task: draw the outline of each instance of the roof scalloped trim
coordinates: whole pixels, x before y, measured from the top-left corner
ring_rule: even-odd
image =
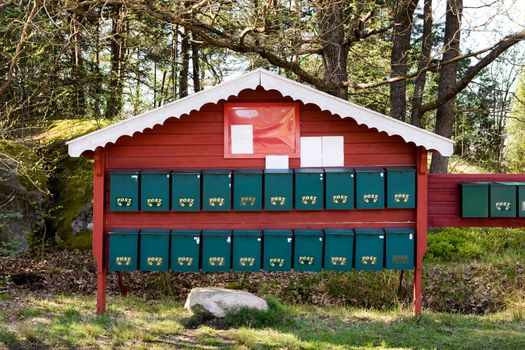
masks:
[[[181,115],[189,113],[193,110],[198,110],[206,103],[216,103],[222,100],[226,100],[231,96],[235,96],[244,89],[254,89],[259,85],[268,90],[277,90],[284,96],[289,96],[295,100],[299,100],[306,104],[311,103],[316,105],[320,108],[343,118],[352,118],[359,124],[363,124],[370,128],[374,128],[391,136],[397,135],[401,137],[407,142],[412,142],[429,150],[435,150],[444,156],[450,156],[453,152],[453,141],[425,130],[357,105],[262,69],[257,69],[232,80],[228,81],[152,110],[67,142],[69,155],[76,158],[86,151],[93,151],[98,147],[104,147],[109,143],[115,143],[119,137],[136,133],[163,123],[167,119],[171,117],[180,118]]]

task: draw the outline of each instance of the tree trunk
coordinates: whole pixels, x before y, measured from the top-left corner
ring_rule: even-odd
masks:
[[[447,6],[444,41],[444,51],[442,60],[446,61],[451,59],[458,55],[460,50],[460,36],[461,20],[463,5],[463,0],[447,0]],[[454,111],[454,98],[451,98],[437,108],[435,132],[440,135],[446,137],[451,137],[455,118]],[[457,74],[457,63],[441,66],[438,89],[438,97],[445,95],[455,86]],[[430,171],[433,173],[447,173],[448,163],[448,158],[441,155],[434,151]]]
[[[396,14],[392,37],[393,44],[391,54],[391,77],[406,76],[408,69],[407,63],[410,46],[410,39],[413,20],[413,16],[418,0],[399,0]],[[405,79],[395,82],[390,85],[390,93],[391,115],[393,118],[405,121],[406,114],[406,81]]]
[[[197,36],[193,35],[192,36],[193,39],[191,44],[192,56],[192,74],[194,91],[197,92],[201,90],[200,74],[199,59],[199,46],[195,41]]]
[[[178,25],[173,25],[172,28],[172,45],[171,49],[172,53],[171,62],[171,69],[172,91],[172,99],[173,101],[177,99],[177,79],[178,61],[177,63],[178,57]]]
[[[122,82],[125,44],[125,20],[125,7],[121,5],[115,5],[114,15],[112,19],[112,36],[110,40],[110,47],[111,55],[110,59],[111,65],[111,71],[109,81],[109,95],[107,104],[106,115],[107,119],[112,119],[118,116],[122,109],[123,103],[122,93],[123,89],[123,80]]]
[[[179,96],[180,98],[184,97],[188,95],[188,80],[189,70],[190,52],[189,54],[190,48],[190,44],[189,31],[185,28],[182,36],[181,43],[181,51],[182,59],[180,72],[179,79]]]
[[[71,14],[70,27],[72,46],[73,80],[74,91],[75,95],[74,108],[74,112],[77,118],[81,118],[85,116],[86,112],[86,98],[84,88],[84,82],[85,78],[81,42],[80,26],[78,22],[76,14]]]
[[[322,52],[324,71],[324,81],[330,84],[333,87],[327,92],[343,99],[348,100],[348,90],[344,83],[347,78],[348,47],[345,43],[345,38],[343,12],[341,1],[338,0],[320,1],[319,17],[320,27],[321,32],[320,35],[323,47]]]
[[[432,16],[432,0],[425,0],[424,5],[424,15],[423,32],[421,54],[420,60],[418,66],[418,71],[422,70],[429,65],[432,46],[432,25],[433,21]],[[421,112],[420,108],[422,104],[424,91],[426,83],[426,71],[419,73],[414,84],[414,91],[412,100],[411,123],[412,124],[419,127],[421,124]]]

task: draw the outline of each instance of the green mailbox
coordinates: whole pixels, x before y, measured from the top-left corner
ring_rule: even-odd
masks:
[[[325,203],[326,209],[335,210],[346,210],[354,208],[354,183],[355,178],[354,169],[346,168],[325,168],[325,178],[326,186]]]
[[[489,216],[489,182],[472,182],[468,183],[460,183],[461,191],[461,216],[464,218],[483,218]]]
[[[141,189],[141,211],[169,211],[169,185],[170,171],[142,171],[140,175]]]
[[[201,239],[200,234],[200,230],[172,230],[171,237],[171,260],[170,269],[174,272],[199,272],[200,245]]]
[[[233,230],[233,271],[261,271],[262,238],[262,234],[260,230]]]
[[[322,265],[323,243],[323,237],[324,235],[322,230],[312,230],[301,229],[293,231],[295,235],[294,250],[294,271],[311,271],[316,272],[321,271]]]
[[[138,211],[139,207],[139,171],[115,171],[110,173],[110,209],[113,211]]]
[[[171,209],[174,211],[200,211],[201,205],[201,171],[171,171],[171,181],[172,185],[171,192]]]
[[[270,169],[265,171],[264,180],[264,206],[266,210],[292,210],[293,190],[293,171],[288,169],[278,169],[274,170]]]
[[[384,239],[385,235],[383,229],[355,229],[355,270],[379,270],[383,268]]]
[[[414,269],[415,231],[409,228],[388,228],[384,230],[386,234],[386,243],[385,254],[386,258],[385,267],[388,269],[396,269],[400,270],[405,269]]]
[[[341,271],[348,271],[352,270],[354,249],[354,231],[351,229],[325,229],[324,270]]]
[[[169,250],[170,230],[141,230],[140,237],[140,270],[147,271],[168,271],[169,265]]]
[[[230,272],[231,252],[231,231],[227,230],[203,230],[202,233],[203,242],[202,249],[202,271],[207,272]]]
[[[138,267],[138,250],[139,234],[138,230],[114,230],[109,232],[109,271],[136,271]]]
[[[490,184],[490,217],[516,217],[517,215],[516,205],[517,201],[517,182],[497,182]]]
[[[250,169],[248,170],[235,170],[234,173],[233,186],[234,200],[233,209],[239,211],[257,211],[262,209],[262,170],[256,169]]]
[[[525,217],[525,183],[519,183],[518,188],[518,214],[519,217]]]
[[[295,209],[300,210],[322,210],[324,206],[324,169],[295,169]]]
[[[266,271],[291,271],[292,250],[293,234],[291,230],[263,230],[263,269]]]
[[[369,168],[367,169],[356,169],[356,208],[361,209],[377,209],[385,207],[384,192],[385,194],[385,178],[384,169],[380,168]]]
[[[416,208],[416,173],[415,168],[403,167],[386,169],[387,197],[387,208]]]
[[[203,173],[203,209],[206,211],[231,211],[231,171],[227,170],[204,170]]]

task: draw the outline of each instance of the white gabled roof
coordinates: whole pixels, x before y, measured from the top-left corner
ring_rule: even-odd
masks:
[[[110,143],[115,143],[119,137],[127,135],[131,136],[137,132],[141,132],[158,124],[163,124],[165,120],[171,117],[179,118],[184,114],[188,114],[193,110],[198,110],[207,103],[216,103],[221,100],[226,100],[231,96],[237,96],[243,89],[254,89],[260,86],[267,90],[277,90],[284,96],[289,96],[295,100],[314,104],[325,110],[342,118],[353,118],[358,124],[362,124],[392,136],[397,134],[407,142],[412,142],[429,150],[435,150],[444,156],[450,156],[453,152],[453,141],[446,138],[360,106],[275,74],[263,69],[257,69],[230,81],[225,82],[152,110],[67,142],[69,155],[76,158],[86,151],[93,151],[98,147],[103,147]]]

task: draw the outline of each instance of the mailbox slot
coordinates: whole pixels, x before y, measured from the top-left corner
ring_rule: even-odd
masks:
[[[295,169],[295,209],[300,210],[322,210],[324,206],[324,169]]]
[[[138,267],[138,254],[139,230],[115,230],[109,232],[109,271],[136,271]]]
[[[322,230],[295,230],[294,255],[294,271],[311,271],[316,272],[321,271],[322,265],[322,259],[324,235]]]
[[[171,171],[171,181],[172,185],[171,192],[172,196],[171,203],[171,209],[174,211],[200,211],[201,207],[201,171]]]
[[[231,211],[231,172],[228,170],[203,170],[203,209],[206,211]]]
[[[385,207],[385,171],[381,168],[373,169],[356,169],[356,208],[361,209],[380,209]]]
[[[292,210],[293,190],[293,171],[285,169],[283,170],[266,170],[264,177],[264,206],[266,210],[277,211],[285,211]]]
[[[333,210],[348,210],[354,208],[354,201],[355,197],[354,193],[355,175],[353,169],[345,168],[325,168],[325,176],[326,188],[325,203],[326,209]]]
[[[170,206],[169,203],[170,196],[169,195],[169,183],[170,173],[165,171],[142,171],[140,175],[141,179],[141,211],[168,211]]]
[[[384,242],[385,234],[382,229],[355,229],[356,238],[355,245],[355,266],[356,270],[379,270],[383,269]]]
[[[170,232],[167,230],[142,230],[140,236],[140,270],[147,271],[168,271],[169,265],[169,246]]]
[[[202,271],[207,272],[229,272],[231,263],[231,243],[232,239],[231,235],[231,231],[223,230],[204,230],[202,233],[203,240],[202,253]]]
[[[234,210],[239,211],[257,211],[262,209],[262,170],[252,169],[254,170],[238,170],[234,171]]]
[[[291,269],[293,238],[293,234],[291,230],[264,230],[263,235],[263,269],[266,271],[290,271]]]
[[[325,249],[324,266],[325,270],[340,271],[348,271],[352,270],[354,253],[354,231],[351,229],[325,229]]]
[[[116,171],[110,173],[110,209],[113,211],[138,211],[139,207],[139,171]]]
[[[233,230],[233,271],[260,271],[261,267],[262,239],[262,233],[258,230]]]

